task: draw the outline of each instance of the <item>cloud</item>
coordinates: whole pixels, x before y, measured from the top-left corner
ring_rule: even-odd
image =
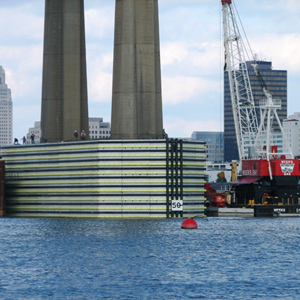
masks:
[[[6,74],[6,82],[8,86],[12,91],[12,95],[14,103],[14,105],[18,105],[15,101],[29,102],[36,101],[36,100],[40,101],[40,94],[38,95],[39,99],[35,99],[37,94],[37,90],[41,91],[42,77],[42,47],[40,44],[39,46],[17,47],[0,47],[5,64],[1,64],[5,70]]]
[[[182,42],[173,42],[163,43],[162,42],[160,52],[161,50],[161,63],[162,67],[170,65],[176,63],[181,62],[185,60],[188,54],[188,49],[186,43]]]
[[[218,35],[220,31],[220,19],[219,21],[221,2],[208,0],[208,1],[197,0],[195,1],[172,1],[171,5],[168,1],[161,1],[160,4],[161,7],[159,16],[160,24],[160,35],[162,40],[167,41],[176,41],[181,40],[187,43],[192,43],[202,41],[210,41],[214,39],[216,34]]]
[[[220,72],[223,72],[220,63],[221,63],[220,52],[220,45],[218,42],[186,43],[182,41],[163,43],[161,47],[162,81],[163,100],[164,104],[170,104],[175,105],[181,103],[188,102],[193,98],[198,98],[198,101],[205,101],[208,93],[213,93],[219,90],[220,82],[219,84]]]
[[[187,43],[183,41],[176,41],[164,43],[161,44],[161,58],[162,72],[165,74],[174,74],[175,73],[194,76],[208,76],[213,74],[216,75],[220,74],[221,66],[220,64],[223,59],[223,52],[221,53],[222,46],[219,40],[210,42],[199,42]]]
[[[111,102],[112,92],[112,83],[113,53],[106,53],[108,54],[103,54],[97,57],[95,57],[88,62],[87,74],[88,78],[89,101],[92,102],[100,102],[98,103],[107,102]]]
[[[36,121],[40,121],[40,116],[41,112],[40,105],[30,105],[26,104],[28,105],[21,105],[15,106],[14,104],[13,115],[13,128],[14,136],[12,137],[15,137],[19,139],[28,133],[28,129],[31,127],[34,127],[34,122]]]
[[[44,19],[42,15],[35,15],[32,9],[31,5],[25,5],[17,7],[9,8],[1,8],[0,13],[0,35],[2,39],[5,39],[7,45],[9,43],[14,45],[18,45],[22,43],[36,42],[40,42],[43,37]],[[43,7],[40,6],[41,11],[43,12]]]
[[[294,10],[300,8],[300,4],[299,0],[286,0],[286,4],[288,8],[294,11],[296,11]]]
[[[114,24],[113,19],[114,17],[112,7],[107,7],[107,6],[100,9],[90,8],[92,9],[87,9],[85,12],[85,26],[86,34],[90,40],[95,39],[97,40],[106,38],[113,39],[113,34]]]
[[[160,0],[159,5],[163,101],[165,126],[171,136],[190,136],[194,130],[219,130],[219,121],[215,122],[213,118],[219,119],[215,111],[221,96],[220,81],[223,75],[223,49],[221,33],[221,0]],[[15,113],[15,129],[19,128],[22,134],[25,127],[32,127],[35,120],[39,120],[42,77],[42,56],[45,0],[0,0],[0,63],[6,71],[8,84],[12,91]],[[288,76],[293,84],[289,84],[289,98],[297,99],[300,67],[300,57],[298,53],[300,48],[299,12],[300,0],[249,0],[236,3],[251,45],[258,56],[273,61],[273,68],[288,70]],[[115,0],[85,0],[85,16],[86,38],[89,109],[94,117],[109,116],[112,87],[112,72]],[[22,112],[32,120],[23,125]],[[294,110],[300,111],[297,106],[295,99]]]
[[[112,93],[112,81],[113,59],[113,48],[114,26],[114,7],[111,3],[103,2],[100,7],[93,2],[95,1],[88,0],[85,5],[86,10],[85,13],[86,47],[87,57],[87,68],[88,90],[88,95],[89,103],[103,103],[111,101]]]
[[[258,52],[258,57],[268,60],[272,60],[274,69],[279,69],[288,70],[288,73],[300,74],[300,57],[299,53],[300,45],[300,33],[296,33],[292,34],[281,34],[283,35],[273,34],[265,35],[258,37],[254,40],[253,47],[254,52]]]
[[[184,76],[176,75],[178,76],[170,77],[164,76],[162,79],[162,88],[163,94],[162,96],[164,104],[171,104],[175,105],[184,102],[188,102],[191,98],[195,98],[198,94],[200,100],[198,101],[205,101],[205,97],[202,96],[202,100],[200,94],[207,93],[211,91],[215,91],[219,86],[218,82],[213,81],[209,80],[199,77],[192,77]]]
[[[281,13],[285,11],[294,13],[299,7],[300,9],[300,4],[299,0],[283,0],[285,1],[279,0],[271,0],[273,1],[267,0],[251,0],[249,3],[250,6],[254,6],[254,7],[258,5],[265,10],[271,9],[270,10],[278,12],[278,8]]]
[[[190,137],[194,130],[195,131],[220,131],[220,123],[214,119],[205,121],[199,120],[194,120],[190,121],[186,119],[180,118],[172,119],[168,117],[167,117],[165,118],[164,119],[164,127],[170,138],[171,137]]]
[[[89,86],[89,101],[101,103],[102,102],[111,102],[112,92],[112,74],[99,71],[98,70],[97,74],[91,74],[88,86]]]

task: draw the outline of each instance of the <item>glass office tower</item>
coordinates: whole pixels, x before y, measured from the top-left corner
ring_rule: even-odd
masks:
[[[278,115],[281,121],[287,118],[287,70],[272,70],[272,62],[266,61],[257,61],[258,68],[273,99],[281,99],[281,110],[278,110]],[[234,122],[231,103],[228,73],[225,70],[224,75],[224,161],[239,160],[237,145]],[[255,104],[258,108],[259,104],[259,100],[265,98],[262,87],[252,67],[253,61],[248,61],[247,65]],[[279,127],[275,119],[273,128],[275,132],[279,132]],[[259,125],[260,123],[260,118],[259,109],[257,109],[257,114]]]

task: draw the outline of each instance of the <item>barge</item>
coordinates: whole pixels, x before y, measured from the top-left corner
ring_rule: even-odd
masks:
[[[13,217],[74,217],[105,218],[117,217],[128,218],[137,217],[158,218],[186,217],[204,214],[204,186],[206,177],[205,142],[193,142],[175,139],[166,140],[94,140],[86,141],[6,146],[1,149],[2,159],[5,163],[5,190],[4,195],[6,216]]]

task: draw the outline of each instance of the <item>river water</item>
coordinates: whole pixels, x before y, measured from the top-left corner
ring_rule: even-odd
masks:
[[[181,230],[182,219],[52,219],[0,218],[0,299],[299,299],[300,295],[300,218],[218,218],[196,219],[199,228],[195,230]]]

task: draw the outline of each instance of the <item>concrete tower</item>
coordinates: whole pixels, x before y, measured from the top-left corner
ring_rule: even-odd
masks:
[[[87,135],[89,131],[88,122],[87,89],[86,66],[85,40],[84,17],[84,9],[83,0],[46,0],[45,5],[44,51],[42,93],[41,126],[41,142],[57,142],[75,139],[73,135],[75,129],[79,132],[84,129]]]
[[[162,138],[162,131],[163,127],[162,116],[161,79],[158,10],[158,0],[116,0],[115,23],[114,52],[113,83],[111,139],[153,139]]]

